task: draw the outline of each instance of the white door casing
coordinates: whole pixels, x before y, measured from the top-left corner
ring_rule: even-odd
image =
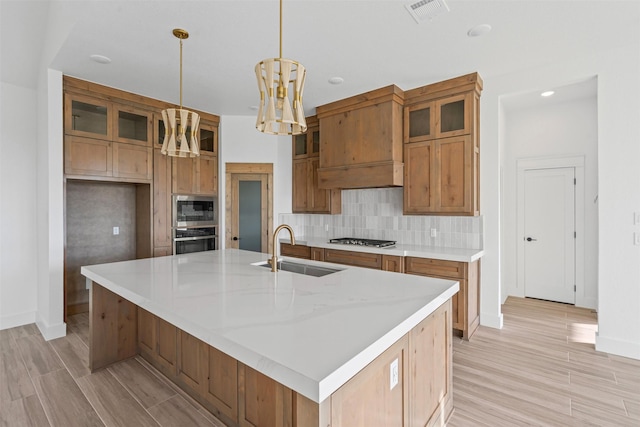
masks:
[[[524,237],[524,288],[525,296],[573,304],[575,303],[575,221],[574,192],[575,172],[573,168],[556,168],[552,169],[537,169],[527,170],[524,177],[525,185]]]
[[[517,163],[517,233],[514,237],[517,242],[517,283],[514,295],[522,297],[526,296],[570,303],[582,306],[586,300],[584,284],[584,156],[574,157],[521,159]],[[527,241],[527,237],[538,240]],[[552,209],[549,205],[556,205]]]

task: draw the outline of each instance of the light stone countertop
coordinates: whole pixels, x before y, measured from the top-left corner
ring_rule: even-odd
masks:
[[[435,247],[431,246],[411,245],[397,244],[393,247],[381,248],[353,245],[329,243],[329,238],[324,239],[316,238],[306,238],[303,236],[299,238],[295,237],[296,243],[313,247],[351,251],[373,253],[407,257],[415,257],[464,262],[473,262],[481,258],[484,254],[484,250],[480,249],[448,248]],[[279,238],[280,243],[290,243],[290,238]]]
[[[322,277],[314,277],[283,271],[272,273],[270,269],[251,264],[266,262],[268,254],[228,249],[81,267],[84,276],[236,359],[318,403],[322,402],[347,381],[451,297],[459,290],[459,282],[292,258],[283,259],[342,270]]]

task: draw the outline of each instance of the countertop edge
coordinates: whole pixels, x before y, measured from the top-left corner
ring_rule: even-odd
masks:
[[[295,239],[297,244],[328,249],[334,249],[348,251],[371,253],[394,256],[426,258],[462,262],[475,262],[484,256],[484,249],[449,248],[441,248],[399,244],[394,247],[383,248],[338,244],[330,243],[326,240],[313,238],[307,239],[301,237]],[[279,239],[279,243],[285,243],[290,244],[291,240],[285,237]]]

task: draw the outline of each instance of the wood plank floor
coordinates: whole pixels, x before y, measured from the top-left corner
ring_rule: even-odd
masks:
[[[509,297],[503,306],[504,326],[502,330],[480,327],[469,342],[455,338],[453,357],[454,412],[447,425],[452,426],[640,426],[640,361],[615,356],[595,351],[596,314],[590,310],[544,301]]]
[[[448,426],[640,426],[640,362],[594,351],[596,316],[592,311],[566,305],[527,299],[509,298],[503,308],[505,327],[501,330],[480,327],[470,342],[454,339],[453,368],[454,411]],[[81,314],[70,317],[67,337],[45,342],[34,324],[0,331],[0,426],[218,426],[224,425],[140,358],[130,359],[93,374],[88,372],[88,315]]]

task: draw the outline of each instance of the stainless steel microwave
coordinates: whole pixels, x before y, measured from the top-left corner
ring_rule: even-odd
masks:
[[[217,225],[217,200],[215,197],[194,195],[173,195],[173,227],[210,226]]]

